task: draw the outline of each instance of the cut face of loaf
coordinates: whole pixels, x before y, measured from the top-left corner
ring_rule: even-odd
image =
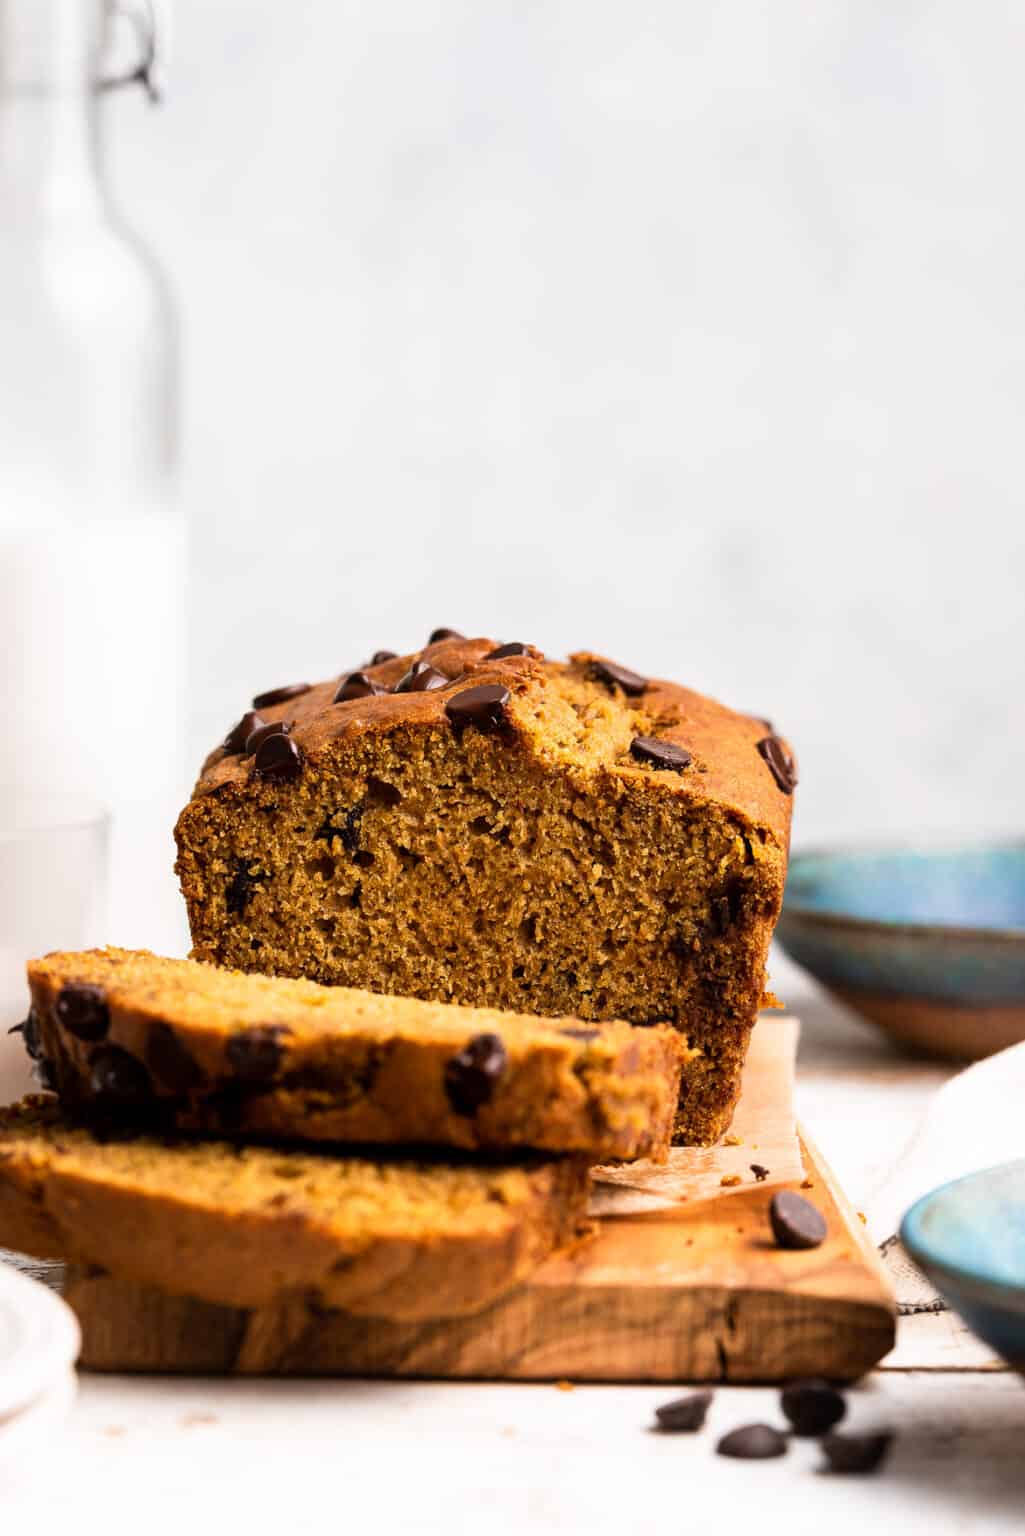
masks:
[[[226,1306],[258,1308],[299,1296],[324,1306],[403,1321],[479,1311],[522,1280],[557,1247],[574,1240],[584,1227],[589,1181],[586,1164],[577,1159],[532,1159],[497,1165],[333,1156],[290,1149],[136,1135],[107,1140],[68,1119],[52,1100],[30,1099],[0,1111],[0,1245],[33,1255],[98,1266],[119,1278]]]
[[[664,1161],[669,1145],[685,1048],[670,1027],[638,1028],[625,1023],[589,1024],[447,1005],[304,981],[227,971],[197,962],[110,948],[49,955],[28,965],[32,1012],[24,1027],[26,1045],[54,1081],[63,1103],[123,1118],[142,1118],[183,1129],[314,1142],[417,1144],[492,1149],[529,1148],[586,1155],[594,1162],[644,1156]]]
[[[245,720],[211,756],[177,827],[179,872],[197,958],[229,966],[425,998],[549,1015],[675,1025],[694,1052],[683,1069],[676,1139],[707,1144],[726,1128],[736,1098],[747,1041],[763,996],[766,957],[784,886],[794,774],[789,748],[765,724],[673,684],[646,680],[587,653],[555,664],[529,648],[498,656],[493,641],[449,637],[416,656],[390,659],[328,683],[260,696],[257,721]]]

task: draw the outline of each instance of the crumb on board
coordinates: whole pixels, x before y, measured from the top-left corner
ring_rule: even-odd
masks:
[[[733,1187],[738,1186],[741,1182],[741,1175],[723,1175],[720,1181],[721,1187]]]
[[[803,1189],[810,1189],[815,1187],[814,1182],[811,1178],[806,1177],[802,1182],[800,1186]]]
[[[866,1214],[862,1211],[858,1210],[857,1215],[862,1224],[867,1224],[867,1218]]]
[[[567,1379],[559,1379],[554,1384],[557,1389],[563,1392],[570,1392],[574,1390],[574,1383]]]
[[[723,1146],[735,1147],[742,1145],[742,1139],[733,1133],[728,1133],[723,1138]]]

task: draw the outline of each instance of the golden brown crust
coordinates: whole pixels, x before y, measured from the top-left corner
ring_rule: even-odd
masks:
[[[540,1014],[674,1024],[695,1053],[684,1065],[675,1138],[710,1143],[729,1122],[751,1027],[765,994],[765,963],[785,881],[792,801],[790,748],[760,721],[669,682],[633,679],[586,651],[563,664],[533,654],[489,660],[493,641],[448,639],[366,670],[374,683],[391,689],[416,658],[427,661],[448,683],[426,693],[389,693],[333,704],[337,678],[260,712],[271,721],[289,721],[304,764],[293,782],[266,782],[245,754],[214,751],[177,826],[179,876],[188,906],[195,957],[219,964],[427,998]],[[500,730],[455,729],[446,710],[454,695],[486,683],[509,690]],[[654,762],[638,736],[675,750],[677,769]]]
[[[112,948],[74,953],[56,952],[28,963],[30,992],[44,1053],[54,1063],[62,1099],[81,1106],[97,1100],[92,1063],[115,1047],[141,1066],[146,1099],[162,1101],[165,1121],[183,1129],[318,1142],[435,1144],[471,1149],[529,1148],[586,1155],[594,1162],[645,1156],[661,1161],[668,1151],[685,1045],[669,1027],[641,1029],[619,1022],[587,1026],[575,1019],[548,1020],[222,970],[205,964]],[[463,1054],[482,1038],[489,1041],[490,1072],[459,1072]],[[75,1026],[76,999],[84,997],[101,1023]]]
[[[570,1158],[499,1166],[380,1161],[202,1141],[170,1143],[143,1136],[106,1142],[65,1118],[53,1101],[33,1099],[0,1111],[0,1244],[22,1251],[96,1266],[124,1279],[223,1305],[258,1308],[300,1294],[323,1306],[403,1321],[479,1311],[527,1276],[554,1248],[571,1241],[584,1229],[589,1180],[585,1163]]]

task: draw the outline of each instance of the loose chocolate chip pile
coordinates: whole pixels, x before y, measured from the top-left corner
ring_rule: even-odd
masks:
[[[301,748],[289,735],[275,734],[265,738],[255,753],[254,772],[257,777],[270,783],[285,783],[295,781],[302,772],[304,758]]]
[[[587,666],[590,677],[609,686],[616,686],[629,696],[641,695],[648,687],[648,680],[640,675],[611,661],[601,660],[594,660]]]
[[[844,1417],[847,1405],[841,1393],[827,1381],[817,1378],[805,1378],[788,1383],[781,1392],[781,1408],[795,1434],[802,1437],[817,1437],[823,1435]]]
[[[146,1055],[148,1065],[156,1077],[174,1094],[184,1096],[197,1086],[203,1080],[203,1074],[187,1049],[173,1029],[161,1020],[151,1024],[147,1040]]]
[[[266,708],[299,696],[309,691],[313,685],[306,683],[300,683],[293,685],[288,685],[267,691],[254,697],[252,703],[255,710]]]
[[[797,782],[796,768],[793,760],[778,737],[771,735],[764,738],[757,743],[757,749],[767,764],[780,790],[787,795],[792,794]]]
[[[429,636],[428,644],[432,644],[446,639],[465,638],[462,633],[454,629],[445,627],[440,627],[433,630]]]
[[[387,692],[384,686],[369,679],[363,671],[356,671],[342,678],[332,700],[333,703],[344,702],[355,699],[374,696]]]
[[[445,1065],[444,1088],[454,1113],[469,1117],[492,1098],[495,1086],[506,1066],[507,1056],[504,1044],[498,1035],[487,1033],[472,1038],[464,1048]]]
[[[705,1390],[692,1393],[655,1408],[655,1415],[659,1430],[666,1433],[695,1433],[703,1427],[713,1396],[713,1392]]]
[[[289,1032],[281,1026],[254,1026],[240,1030],[229,1038],[226,1049],[227,1058],[237,1077],[246,1083],[255,1085],[270,1082],[279,1070],[284,1054],[283,1039]]]
[[[431,691],[447,686],[450,680],[442,673],[423,660],[413,662],[410,668],[394,687],[393,692],[397,694],[410,692]]]
[[[225,752],[231,755],[238,754],[243,752],[250,737],[267,724],[256,711],[251,710],[244,714],[240,720],[232,729],[225,738],[223,745]]]
[[[458,729],[471,726],[485,733],[501,729],[507,722],[507,708],[510,698],[509,690],[499,684],[484,684],[463,691],[450,698],[445,705],[446,713],[452,725]]]
[[[761,1423],[753,1423],[736,1428],[721,1438],[716,1447],[717,1454],[737,1459],[768,1459],[784,1455],[788,1448],[788,1442],[785,1434],[771,1426]]]
[[[149,1073],[143,1064],[122,1048],[112,1045],[103,1045],[94,1050],[90,1058],[90,1079],[92,1092],[104,1108],[129,1108],[145,1103],[151,1098],[152,1090]]]
[[[673,743],[652,737],[638,736],[633,739],[630,749],[632,756],[639,761],[650,764],[657,769],[665,769],[682,772],[692,763],[692,755],[688,750]]]
[[[810,1201],[791,1191],[781,1191],[773,1196],[769,1210],[770,1222],[777,1245],[781,1248],[791,1250],[803,1250],[818,1247],[827,1237],[827,1224],[820,1211]]]
[[[79,1039],[90,1042],[97,1042],[105,1037],[109,1029],[110,1019],[109,1010],[100,987],[89,984],[66,984],[58,994],[55,1005],[55,1012],[58,1022],[70,1033]]]
[[[398,653],[390,650],[383,649],[375,652],[367,665],[376,666],[396,658]]]
[[[520,642],[509,642],[498,647],[485,656],[483,660],[493,660],[521,656],[529,654],[530,647]]]
[[[821,1443],[827,1469],[834,1474],[863,1474],[872,1472],[879,1467],[889,1451],[893,1438],[892,1431],[882,1431],[873,1433],[855,1434],[834,1433],[825,1436]]]

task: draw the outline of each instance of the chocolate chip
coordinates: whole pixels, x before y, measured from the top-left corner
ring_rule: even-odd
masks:
[[[610,686],[618,686],[627,696],[636,696],[641,694],[648,688],[648,680],[640,675],[611,661],[595,659],[588,664],[588,673],[591,678]]]
[[[23,1023],[13,1026],[7,1034],[22,1033],[25,1050],[31,1060],[38,1061],[42,1055],[42,1048],[41,1035],[38,1017],[34,1008],[30,1008],[28,1015]]]
[[[372,656],[368,665],[373,666],[377,666],[396,658],[398,653],[388,650],[378,650]]]
[[[326,841],[329,845],[336,837],[340,840],[346,852],[352,855],[358,851],[360,843],[360,826],[364,810],[363,805],[357,805],[345,811],[335,812],[333,819],[328,818],[314,834],[315,839]]]
[[[872,1433],[856,1434],[829,1434],[820,1442],[828,1470],[837,1474],[863,1474],[873,1472],[885,1459],[894,1438],[891,1430]]]
[[[746,885],[742,878],[737,877],[728,881],[721,895],[712,899],[712,914],[717,932],[721,935],[727,934],[737,921],[740,915]]]
[[[509,642],[498,647],[486,655],[483,659],[490,660],[529,655],[531,647],[520,642]]]
[[[388,691],[382,684],[370,680],[364,672],[356,671],[342,678],[332,699],[332,703],[343,702],[384,694]]]
[[[450,628],[441,627],[432,631],[429,637],[428,643],[432,644],[443,640],[456,638],[460,639],[465,638],[460,632]]]
[[[783,1387],[780,1400],[783,1413],[792,1426],[795,1434],[802,1437],[815,1437],[823,1435],[844,1417],[846,1404],[842,1394],[827,1381],[816,1378],[794,1380]]]
[[[229,1037],[226,1048],[227,1059],[238,1078],[244,1083],[260,1084],[270,1082],[277,1073],[284,1055],[283,1039],[290,1032],[282,1026],[269,1025],[243,1028]]]
[[[575,1027],[565,1027],[560,1029],[560,1034],[583,1041],[589,1041],[600,1036],[601,1031],[597,1028]]]
[[[203,1073],[175,1031],[164,1022],[156,1022],[150,1026],[146,1049],[146,1057],[148,1065],[157,1078],[176,1095],[183,1096],[196,1087],[203,1079]]]
[[[250,733],[246,740],[244,750],[246,756],[254,755],[265,740],[272,736],[290,734],[292,727],[290,722],[284,721],[263,723]]]
[[[225,752],[230,755],[243,753],[250,736],[259,731],[267,724],[256,711],[248,711],[226,736],[223,745]]]
[[[444,1089],[455,1114],[471,1116],[492,1098],[495,1086],[506,1066],[507,1054],[502,1040],[494,1034],[486,1033],[473,1037],[464,1049],[446,1063],[444,1074]]]
[[[773,1196],[769,1210],[771,1226],[777,1245],[781,1248],[791,1250],[811,1249],[821,1245],[827,1235],[827,1224],[820,1211],[810,1201],[791,1191],[781,1191]]]
[[[260,779],[277,784],[295,781],[302,772],[304,757],[302,750],[295,740],[285,734],[266,737],[257,751],[254,762],[254,774]]]
[[[231,915],[244,915],[254,892],[269,878],[265,872],[252,872],[249,867],[253,860],[235,859],[234,864],[234,873],[225,890],[226,911]]]
[[[632,756],[639,761],[649,763],[657,769],[666,769],[681,772],[692,763],[692,755],[688,750],[673,743],[656,738],[643,736],[633,738],[630,749]]]
[[[659,1430],[666,1433],[692,1433],[701,1429],[705,1422],[708,1410],[713,1399],[713,1392],[706,1390],[702,1390],[671,1401],[654,1409]]]
[[[394,694],[434,690],[447,686],[450,680],[442,673],[423,660],[419,660],[414,662],[393,689]]]
[[[752,1423],[733,1430],[720,1439],[715,1449],[719,1455],[738,1459],[766,1459],[782,1456],[788,1450],[788,1442],[785,1434],[771,1426],[759,1423]]]
[[[507,708],[510,698],[509,690],[499,684],[485,684],[468,689],[456,694],[446,701],[445,711],[454,728],[460,729],[471,726],[485,733],[499,730],[507,724]]]
[[[257,710],[284,702],[310,691],[312,685],[308,683],[302,683],[280,687],[264,692],[254,697],[252,702],[253,708]]]
[[[798,782],[795,763],[777,736],[771,735],[757,742],[757,749],[767,764],[780,790],[784,793],[790,795]]]
[[[129,1107],[139,1105],[149,1100],[153,1092],[149,1074],[144,1065],[125,1050],[115,1045],[103,1045],[94,1050],[90,1058],[90,1079],[92,1091],[104,1107]]]
[[[769,1177],[771,1170],[763,1165],[756,1163],[751,1163],[750,1168],[757,1182],[762,1182]]]
[[[58,1023],[74,1036],[83,1041],[95,1042],[104,1038],[108,1032],[110,1023],[109,1011],[102,989],[94,985],[83,983],[68,983],[59,991],[55,1005],[55,1013]]]

